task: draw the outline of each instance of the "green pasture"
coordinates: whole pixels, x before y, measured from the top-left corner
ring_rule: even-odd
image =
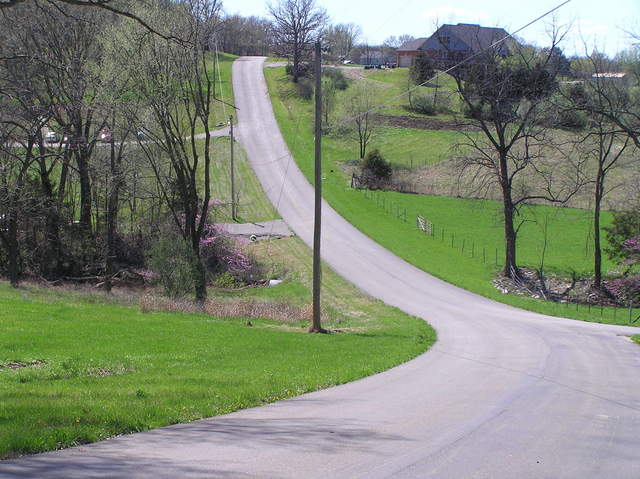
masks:
[[[344,160],[357,158],[353,153],[358,146],[354,139],[350,149],[344,139],[337,140],[329,136],[323,142],[324,195],[331,205],[344,217],[363,232],[401,257],[424,270],[454,284],[493,299],[537,312],[589,321],[629,324],[628,317],[636,318],[639,312],[625,313],[609,308],[590,310],[586,307],[570,308],[566,305],[512,295],[502,295],[491,282],[503,263],[502,219],[498,202],[384,192],[366,192],[350,189],[350,177],[345,173]],[[518,243],[519,265],[538,268],[543,260],[545,272],[567,274],[575,271],[578,275],[591,272],[590,213],[586,210],[540,206],[531,206],[523,209]],[[284,136],[298,164],[306,176],[311,180],[313,172],[313,146],[311,104],[286,93],[283,69],[266,69],[265,73],[271,93],[275,113]],[[415,227],[418,213],[435,224],[434,236],[425,235]],[[432,153],[426,140],[422,145],[424,155],[439,158],[447,148],[444,143]],[[392,160],[397,156],[386,148],[383,153]],[[605,271],[615,266],[605,259]],[[603,217],[605,226],[611,217],[606,212]],[[547,244],[543,258],[543,240],[546,236]],[[430,132],[439,136],[444,132]],[[415,140],[420,141],[416,132]]]
[[[455,81],[450,75],[440,72],[437,78],[425,85],[417,88],[409,82],[409,68],[396,68],[380,70],[376,69],[363,71],[363,76],[372,86],[377,87],[376,92],[380,103],[385,105],[382,111],[386,114],[406,116],[415,116],[419,117],[426,116],[409,110],[409,100],[406,93],[409,88],[414,88],[413,95],[433,96],[436,88],[438,96],[447,96],[451,98],[451,113],[437,115],[441,118],[450,118],[452,114],[460,111],[460,101]]]
[[[279,216],[271,204],[263,195],[262,188],[249,163],[245,153],[240,144],[236,141],[234,145],[234,176],[237,206],[238,222],[258,222],[278,218]],[[223,203],[212,211],[216,222],[232,222],[231,205],[231,146],[229,137],[221,137],[213,140],[211,171],[211,179],[212,197]]]

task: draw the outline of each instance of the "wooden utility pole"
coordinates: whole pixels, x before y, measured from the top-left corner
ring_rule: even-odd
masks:
[[[321,81],[321,45],[318,40],[315,45],[315,67],[314,69],[315,79],[315,191],[314,226],[313,253],[313,320],[308,332],[315,333],[326,333],[321,324],[321,305],[320,301],[321,285],[321,260],[320,256],[321,238],[321,202],[322,198],[321,187],[322,176],[321,161],[321,138],[322,134],[321,130],[322,114]]]
[[[232,116],[229,117],[230,133],[230,164],[231,172],[230,170],[231,182],[231,206],[232,220],[235,221],[237,220],[236,202],[235,184],[234,161],[234,137],[233,122],[233,118]]]

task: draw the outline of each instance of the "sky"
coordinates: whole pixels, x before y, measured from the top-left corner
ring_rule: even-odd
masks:
[[[499,26],[512,33],[541,15],[561,4],[563,0],[447,0],[443,1],[405,0],[316,0],[317,4],[326,9],[333,23],[355,23],[362,28],[362,40],[370,44],[380,44],[389,36],[407,34],[417,37],[429,37],[438,23],[474,23],[486,26]],[[632,30],[640,34],[640,0],[571,0],[554,13],[558,25],[570,25],[571,29],[561,45],[567,55],[584,54],[586,49],[590,52],[596,47],[610,55],[629,47],[635,42],[625,31]],[[267,16],[266,0],[223,0],[225,12],[246,15]],[[542,46],[548,44],[548,30],[553,17],[551,15],[520,32],[518,36],[529,42]]]

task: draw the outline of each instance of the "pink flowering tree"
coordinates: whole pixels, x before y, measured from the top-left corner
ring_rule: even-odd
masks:
[[[227,271],[234,276],[241,278],[246,276],[253,267],[253,262],[243,250],[237,241],[232,238],[220,227],[214,224],[207,223],[204,229],[202,238],[200,242],[200,249],[202,258],[208,273],[215,276]]]

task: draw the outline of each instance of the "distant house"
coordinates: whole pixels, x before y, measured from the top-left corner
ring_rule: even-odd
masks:
[[[443,67],[450,66],[474,54],[486,49],[509,34],[502,28],[483,27],[481,25],[460,23],[456,25],[444,24],[433,34],[427,38],[420,38],[403,44],[397,51],[397,64],[401,67],[408,67],[412,65],[414,59],[420,52],[424,52],[435,60]],[[510,46],[514,40],[508,40],[496,46],[498,55],[506,56],[510,54]]]

